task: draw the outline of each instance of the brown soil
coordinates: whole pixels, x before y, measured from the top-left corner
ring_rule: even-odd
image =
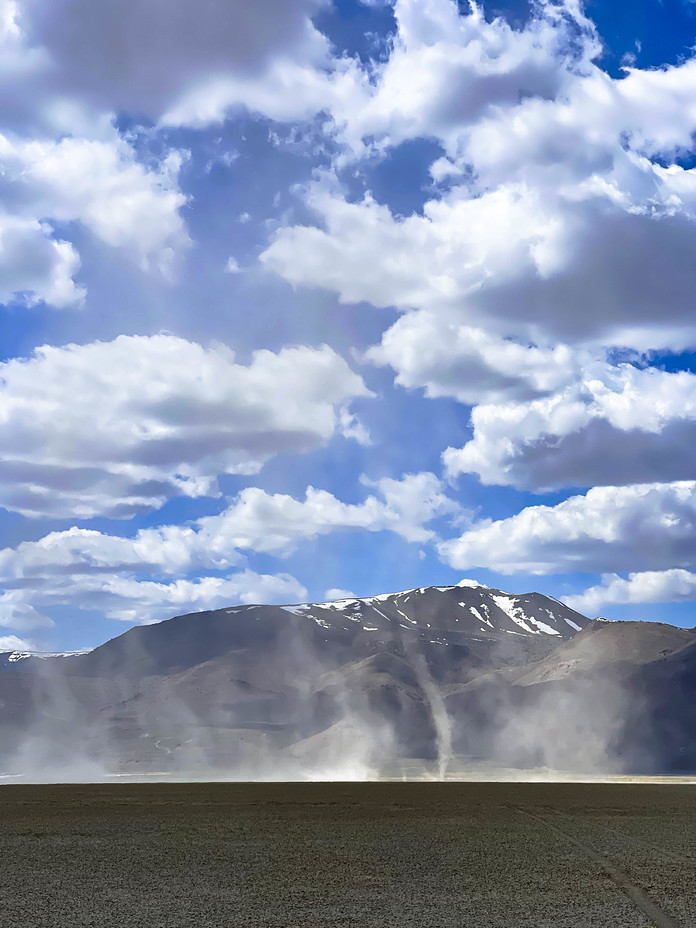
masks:
[[[696,788],[688,785],[412,783],[351,784],[126,784],[78,786],[5,786],[0,789],[0,926],[7,928],[339,928],[635,928],[696,925]]]

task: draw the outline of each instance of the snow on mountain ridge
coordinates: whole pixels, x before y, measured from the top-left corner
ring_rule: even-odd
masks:
[[[288,604],[280,607],[285,612],[313,620],[324,628],[349,627],[344,623],[360,623],[364,630],[383,631],[394,625],[423,631],[435,627],[459,634],[508,634],[539,635],[568,638],[587,624],[587,619],[557,600],[538,593],[513,594],[491,588],[471,580],[465,580],[455,585],[414,588],[402,591],[313,603]]]
[[[82,650],[57,652],[39,651],[13,651],[8,654],[7,659],[11,663],[30,658],[42,659],[53,658],[63,658],[83,655],[89,653],[91,649],[84,649]]]
[[[533,633],[537,633],[542,632],[546,634],[557,635],[561,635],[557,630],[536,619],[526,617],[521,609],[516,603],[517,597],[510,594],[497,595],[490,596],[493,600],[514,622],[526,631]],[[528,627],[535,624],[536,629]]]
[[[339,634],[347,642],[356,634],[368,633],[370,637],[386,640],[393,635],[413,634],[426,637],[433,643],[445,644],[475,640],[495,640],[504,635],[538,636],[569,639],[590,621],[557,600],[539,593],[511,594],[466,580],[452,586],[422,587],[396,592],[316,603],[301,603],[272,606],[257,604],[236,605],[217,611],[231,616],[247,616],[254,622],[272,621],[284,612],[312,622],[328,635]],[[89,649],[81,651],[16,651],[0,653],[0,669],[27,668],[49,659],[62,660],[87,654]]]

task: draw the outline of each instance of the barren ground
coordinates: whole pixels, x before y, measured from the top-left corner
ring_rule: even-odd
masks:
[[[1,928],[127,928],[252,928],[455,928],[633,928],[696,925],[696,787],[688,785],[598,784],[390,783],[349,784],[118,784],[79,786],[8,785],[0,788]]]

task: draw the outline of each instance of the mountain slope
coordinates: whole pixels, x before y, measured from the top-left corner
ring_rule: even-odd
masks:
[[[193,766],[258,763],[295,744],[330,745],[329,732],[363,731],[362,741],[383,757],[388,743],[390,754],[434,757],[441,748],[442,687],[468,681],[502,667],[525,667],[547,656],[557,645],[570,639],[589,620],[554,600],[536,593],[517,596],[498,590],[464,585],[426,588],[335,602],[278,606],[248,605],[182,616],[154,625],[136,627],[88,653],[63,657],[13,653],[0,657],[0,736],[8,752],[25,743],[28,731],[40,749],[40,757],[55,755],[54,734],[62,752],[66,746],[117,769],[187,769]]]
[[[398,769],[399,757],[432,760],[444,771],[454,750],[460,765],[479,760],[521,768],[540,767],[594,772],[696,768],[696,699],[696,633],[661,624],[592,622],[555,600],[538,593],[518,595],[465,583],[459,586],[421,588],[357,599],[280,606],[246,605],[182,616],[154,625],[136,627],[88,653],[65,656],[15,653],[0,655],[0,749],[5,770],[53,769],[78,760],[92,770],[131,772],[167,771],[184,775],[209,770],[247,777],[355,774],[355,770]]]
[[[95,676],[169,674],[219,657],[231,651],[265,651],[286,641],[299,642],[328,656],[333,652],[337,658],[368,653],[386,643],[398,648],[406,646],[409,640],[421,640],[437,649],[462,643],[499,641],[503,638],[518,639],[510,648],[536,654],[546,653],[555,641],[569,639],[590,620],[559,602],[537,593],[514,595],[485,587],[455,586],[423,588],[365,598],[322,603],[278,606],[250,605],[180,616],[156,625],[136,627],[85,655],[70,661],[70,672]]]
[[[589,623],[580,634],[556,649],[552,656],[541,661],[532,669],[515,679],[517,685],[529,685],[563,679],[574,673],[589,673],[607,665],[622,669],[628,673],[643,665],[675,653],[695,642],[696,638],[693,630],[679,628],[661,623],[629,621],[609,622],[600,619]]]

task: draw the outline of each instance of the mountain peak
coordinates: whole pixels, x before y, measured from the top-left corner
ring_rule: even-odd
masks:
[[[352,637],[366,635],[382,640],[395,634],[425,637],[431,643],[446,646],[464,639],[489,640],[508,635],[523,637],[536,636],[569,639],[590,621],[559,601],[538,593],[514,594],[467,581],[451,586],[435,586],[414,588],[402,591],[313,603],[287,604],[278,608],[286,613],[312,622],[327,633],[341,631],[350,633]],[[254,610],[267,610],[275,607],[254,606]]]
[[[179,616],[157,624],[136,626],[87,654],[9,652],[0,659],[0,736],[6,755],[21,773],[26,760],[25,741],[40,743],[47,761],[83,755],[105,769],[125,772],[219,770],[246,777],[305,776],[309,766],[354,759],[344,740],[347,730],[360,732],[357,742],[365,775],[399,766],[404,758],[436,759],[442,775],[454,753],[462,764],[472,757],[519,767],[541,765],[561,769],[595,763],[596,748],[619,716],[622,742],[607,741],[608,763],[645,763],[644,739],[657,744],[651,763],[666,766],[693,762],[682,749],[689,741],[696,644],[693,631],[652,623],[591,621],[557,600],[537,592],[513,593],[468,582],[315,603],[243,605]],[[582,718],[592,733],[585,741],[566,737],[569,718]],[[666,717],[672,718],[669,743],[656,742],[651,732],[661,731]],[[623,706],[632,707],[622,721]]]

